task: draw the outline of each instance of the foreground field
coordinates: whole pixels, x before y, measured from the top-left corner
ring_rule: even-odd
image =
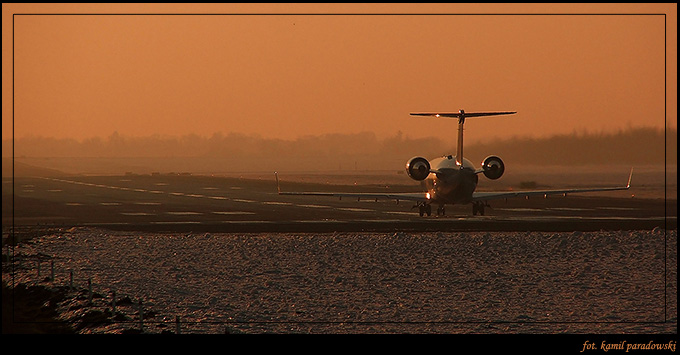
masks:
[[[531,232],[391,233],[206,234],[117,232],[84,228],[48,230],[41,236],[12,249],[12,264],[3,263],[3,280],[12,285],[41,285],[64,293],[62,298],[51,303],[59,319],[81,333],[121,333],[141,329],[145,332],[220,333],[438,333],[626,333],[644,334],[677,333],[677,230],[574,232],[552,233]],[[139,325],[139,300],[144,304],[144,325]],[[119,302],[114,315],[110,306],[114,291]],[[88,279],[96,296],[88,302]],[[74,290],[66,290],[72,271]],[[50,279],[53,261],[54,281]]]

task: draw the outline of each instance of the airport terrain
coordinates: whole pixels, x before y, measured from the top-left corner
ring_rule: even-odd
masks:
[[[95,176],[66,174],[3,179],[3,243],[18,242],[3,264],[3,281],[47,298],[32,300],[35,308],[26,310],[22,325],[45,325],[31,314],[48,306],[58,326],[46,332],[111,333],[140,332],[134,302],[145,300],[145,333],[177,332],[188,333],[412,333],[539,334],[548,333],[677,334],[677,203],[642,173],[631,191],[496,201],[484,216],[472,216],[469,206],[448,207],[446,216],[419,217],[408,202],[277,195],[273,173],[220,176],[163,173]],[[366,174],[306,175],[280,173],[282,188],[290,191],[417,192],[419,185],[393,183],[404,175],[387,176]],[[119,306],[114,317],[107,303],[113,292],[130,303]],[[87,280],[91,278],[97,298],[86,306]],[[75,290],[66,292],[70,272],[74,273]],[[55,280],[45,277],[50,262],[54,262]],[[540,180],[538,185],[562,186],[562,181]],[[620,181],[618,172],[611,180],[597,183],[617,185]]]

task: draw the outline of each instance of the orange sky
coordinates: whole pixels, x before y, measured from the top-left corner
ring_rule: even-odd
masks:
[[[677,125],[677,4],[527,5],[505,4],[461,5],[372,5],[368,4],[320,5],[251,4],[181,5],[3,4],[3,102],[2,119],[3,139],[30,135],[77,138],[106,137],[115,132],[130,136],[197,134],[210,137],[214,132],[256,134],[266,138],[294,139],[299,136],[372,131],[380,137],[392,136],[400,130],[412,138],[432,136],[455,141],[455,122],[411,117],[409,111],[516,110],[518,115],[471,120],[466,124],[468,142],[487,138],[531,135],[537,137],[577,131],[615,131],[626,127]]]

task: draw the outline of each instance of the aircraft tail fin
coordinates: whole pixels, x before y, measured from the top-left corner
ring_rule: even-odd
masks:
[[[465,118],[502,115],[516,114],[515,111],[487,112],[470,112],[466,113],[462,108],[459,112],[449,113],[411,113],[412,116],[423,116],[451,118],[458,118],[458,137],[457,146],[456,163],[462,170],[463,164],[463,127]]]

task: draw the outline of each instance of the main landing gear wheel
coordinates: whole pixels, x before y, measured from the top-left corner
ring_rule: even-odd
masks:
[[[419,208],[419,214],[421,217],[425,215],[423,214],[427,214],[427,216],[430,216],[431,214],[431,205],[427,204],[423,204],[418,206]]]
[[[477,215],[478,212],[479,214],[479,215],[483,216],[485,211],[485,205],[482,203],[475,203],[472,205],[473,215]]]

